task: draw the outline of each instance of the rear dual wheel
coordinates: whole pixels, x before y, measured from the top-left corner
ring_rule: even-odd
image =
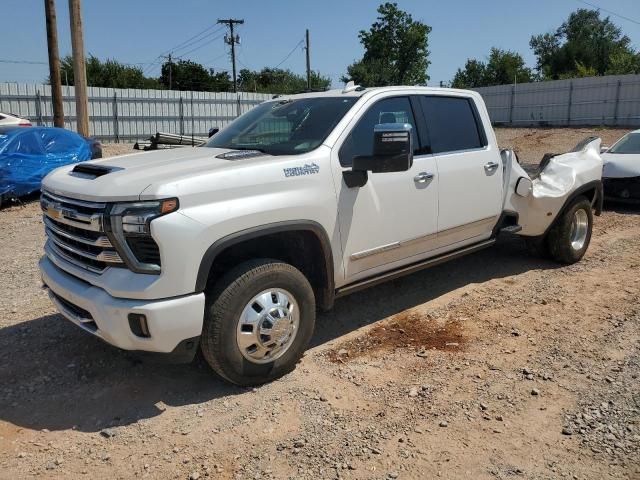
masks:
[[[578,196],[561,215],[544,238],[525,238],[529,251],[535,255],[552,259],[560,263],[571,264],[578,262],[587,251],[591,239],[593,226],[593,215],[591,202],[585,196]]]

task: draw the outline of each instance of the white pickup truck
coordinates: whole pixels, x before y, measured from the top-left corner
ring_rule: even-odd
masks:
[[[520,166],[512,152],[499,150],[482,97],[473,91],[419,87],[390,87],[366,89],[349,84],[342,90],[279,97],[262,104],[235,120],[200,147],[131,154],[56,169],[43,181],[41,203],[47,240],[40,264],[42,278],[58,311],[84,330],[124,350],[171,353],[188,361],[199,348],[212,368],[227,381],[248,386],[275,379],[294,368],[312,337],[317,308],[330,309],[335,298],[368,286],[488,247],[505,231],[525,236],[533,249],[560,262],[575,263],[585,254],[591,235],[594,209],[598,214],[602,201],[600,139],[588,139],[570,153],[546,158],[531,178]]]

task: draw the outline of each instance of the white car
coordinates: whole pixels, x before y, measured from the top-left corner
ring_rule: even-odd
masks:
[[[608,149],[604,147],[602,156],[604,164],[603,169],[603,182],[605,198],[616,201],[640,203],[640,130],[636,130],[629,133],[624,136]]]
[[[537,251],[565,264],[580,260],[590,245],[594,209],[600,212],[602,163],[599,138],[587,139],[570,152],[547,159],[533,179],[526,174],[510,151],[500,151],[482,96],[472,91],[418,87],[363,88],[349,84],[345,89],[279,97],[259,105],[218,132],[202,147],[131,154],[59,168],[44,179],[41,202],[47,239],[40,267],[42,278],[58,311],[84,330],[122,349],[169,353],[191,360],[199,347],[211,367],[227,381],[248,386],[276,379],[294,368],[312,337],[317,308],[330,309],[336,297],[489,247],[502,232],[519,233]]]
[[[4,113],[0,112],[0,128],[7,127],[28,127],[32,126],[31,122],[27,119],[23,118],[13,114]]]

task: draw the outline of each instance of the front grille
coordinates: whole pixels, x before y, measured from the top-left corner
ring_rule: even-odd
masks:
[[[41,201],[46,234],[48,238],[47,244],[56,255],[76,265],[96,273],[101,273],[109,266],[125,266],[105,232],[103,223],[106,203],[90,202],[62,197],[43,190]]]

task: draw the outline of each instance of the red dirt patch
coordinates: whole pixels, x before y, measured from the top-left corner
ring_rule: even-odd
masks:
[[[466,340],[462,332],[462,323],[450,320],[442,323],[414,314],[403,313],[395,316],[387,322],[377,325],[360,337],[342,344],[328,352],[328,357],[331,362],[339,363],[375,352],[393,350],[397,348],[415,349],[418,353],[429,350],[436,350],[452,352],[461,350]]]

